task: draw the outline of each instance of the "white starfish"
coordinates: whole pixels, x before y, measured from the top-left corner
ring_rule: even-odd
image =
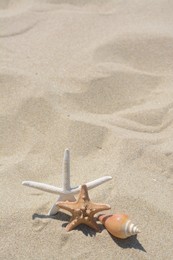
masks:
[[[58,212],[58,208],[56,204],[59,201],[66,201],[66,200],[70,201],[74,201],[76,200],[74,196],[74,194],[76,194],[81,191],[80,190],[81,185],[71,188],[70,183],[70,153],[68,149],[66,149],[64,153],[63,170],[63,183],[62,188],[60,188],[50,185],[42,183],[31,181],[26,181],[22,182],[23,185],[34,188],[51,193],[57,194],[59,195],[56,202],[52,207],[49,212],[48,215],[54,215]],[[88,188],[88,190],[93,188],[113,178],[110,176],[104,176],[93,181],[86,183],[86,185]]]

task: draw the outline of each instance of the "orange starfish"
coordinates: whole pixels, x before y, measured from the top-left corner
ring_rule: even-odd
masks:
[[[101,204],[92,202],[89,197],[87,187],[86,185],[82,185],[81,188],[79,196],[76,202],[71,202],[67,201],[63,202],[58,202],[57,205],[61,208],[71,212],[72,216],[70,222],[66,227],[66,230],[69,231],[73,229],[77,226],[81,224],[85,224],[97,231],[100,231],[99,227],[96,222],[94,218],[94,216],[96,213],[101,211],[110,209],[110,206],[106,204]]]

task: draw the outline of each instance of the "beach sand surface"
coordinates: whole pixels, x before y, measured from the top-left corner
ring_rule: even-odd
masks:
[[[90,1],[78,0],[74,1],[70,0],[0,0],[0,199],[0,259],[5,260],[38,259],[42,260],[61,259],[114,259],[119,260],[142,259],[173,259],[173,146],[173,2],[168,0],[115,1],[97,0]],[[62,176],[62,161],[64,149],[68,147],[71,153],[71,185],[76,186],[106,175],[113,176],[112,180],[90,191],[89,196],[94,202],[111,204],[111,209],[106,213],[126,213],[134,223],[139,225],[141,233],[125,240],[114,238],[102,227],[99,234],[83,224],[71,232],[66,232],[65,227],[71,217],[65,210],[53,217],[46,215],[56,199],[56,195],[23,186],[22,181],[29,180],[51,184],[61,188]]]

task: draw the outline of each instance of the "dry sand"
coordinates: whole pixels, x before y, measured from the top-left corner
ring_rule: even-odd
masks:
[[[135,259],[173,259],[173,205],[172,201],[173,169],[173,2],[165,0],[104,1],[98,0],[89,1],[83,0],[34,0],[0,0],[0,121],[1,126],[0,147],[0,196],[1,200],[0,223],[0,259],[59,259],[114,259],[118,260]],[[38,181],[61,186],[61,173],[63,152],[67,146],[71,151],[71,175],[73,186],[106,175],[111,175],[113,180],[89,192],[92,201],[107,203],[112,206],[111,212],[127,212],[131,219],[138,224],[143,233],[123,241],[111,237],[105,229],[99,234],[84,226],[67,233],[63,225],[68,222],[69,216],[62,213],[51,219],[46,214],[57,196],[22,186],[22,181],[27,180]]]

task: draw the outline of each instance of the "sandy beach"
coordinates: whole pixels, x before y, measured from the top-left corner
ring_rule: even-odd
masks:
[[[134,0],[130,1],[116,0],[112,1],[100,0],[87,1],[81,0],[0,0],[0,199],[0,259],[30,260],[97,259],[114,260],[173,259],[173,52],[173,2],[168,0]],[[47,215],[51,206],[56,200],[56,195],[23,186],[21,182],[29,180],[51,184],[61,188],[62,176],[62,163],[64,148],[70,148],[71,160],[71,185],[76,186],[106,175],[112,176],[112,180],[90,191],[89,196],[94,202],[110,204],[112,209],[106,213],[127,213],[132,221],[139,226],[141,233],[125,240],[114,238],[103,227],[99,233],[83,225],[67,233],[64,226],[69,222],[70,214],[64,211],[52,217]]]

